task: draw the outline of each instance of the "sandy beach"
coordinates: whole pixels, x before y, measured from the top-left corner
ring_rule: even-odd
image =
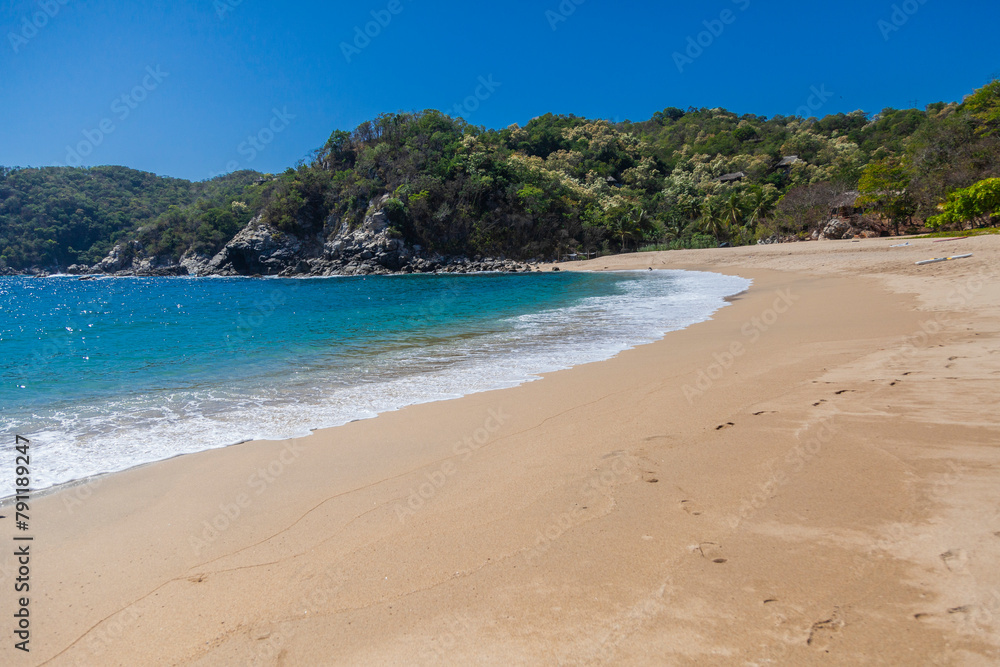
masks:
[[[1000,660],[1000,425],[996,394],[1000,379],[1000,236],[945,242],[879,239],[624,255],[558,266],[564,270],[691,269],[745,276],[755,284],[710,320],[602,362],[553,373],[523,386],[407,408],[291,441],[251,443],[185,456],[70,486],[32,501],[36,535],[32,546],[30,655],[13,650],[9,605],[0,662],[21,665],[618,664],[655,665],[994,665]],[[16,561],[7,547],[0,561],[7,604]],[[973,257],[919,267],[917,260],[964,253]]]

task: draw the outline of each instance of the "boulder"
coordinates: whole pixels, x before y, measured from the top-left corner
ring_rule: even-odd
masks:
[[[140,243],[136,241],[132,241],[126,244],[116,244],[105,258],[93,267],[95,271],[108,274],[114,274],[122,272],[127,272],[132,270],[135,258],[142,252],[142,247]]]
[[[210,275],[209,267],[213,257],[196,253],[189,251],[180,258],[179,265],[185,268],[189,275],[198,276]]]
[[[212,258],[206,267],[209,273],[217,275],[277,275],[287,268],[294,267],[301,258],[302,243],[296,236],[279,231],[262,221],[258,215]]]
[[[840,219],[833,219],[827,223],[819,235],[819,240],[838,240],[853,236],[853,230],[850,223]]]

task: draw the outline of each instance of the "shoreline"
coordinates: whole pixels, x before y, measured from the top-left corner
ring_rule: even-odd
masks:
[[[931,251],[930,240],[890,251],[876,240],[853,244],[645,253],[578,262],[579,268],[680,268],[746,276],[755,284],[705,321],[601,361],[544,374],[540,381],[405,408],[289,441],[258,441],[173,458],[111,475],[77,506],[65,506],[66,488],[33,501],[46,526],[37,569],[36,630],[31,663],[71,664],[110,658],[122,664],[510,663],[745,664],[754,662],[854,664],[875,655],[891,665],[926,659],[986,665],[1000,657],[1000,576],[992,571],[1000,546],[1000,455],[991,448],[1000,430],[988,393],[1000,374],[1000,300],[995,275],[1000,243],[988,238],[963,241],[973,259],[918,268],[911,263]]]
[[[375,413],[374,405],[364,409],[358,407],[353,416],[337,415],[332,417],[321,412],[297,423],[294,431],[288,434],[268,433],[261,428],[254,437],[243,437],[221,444],[214,444],[197,451],[181,451],[153,460],[139,460],[117,469],[101,470],[56,483],[33,491],[37,496],[46,495],[64,487],[85,484],[96,484],[95,479],[115,474],[134,468],[204,451],[236,446],[258,440],[282,441],[308,437],[319,431],[336,428],[355,421],[376,418],[380,415],[424,403],[453,400],[469,394],[514,387],[541,379],[543,374],[612,358],[608,355],[596,360],[590,357],[603,355],[590,350],[585,350],[581,361],[575,361],[570,365],[562,365],[566,358],[560,357],[559,368],[551,369],[552,363],[530,370],[526,367],[521,369],[523,373],[502,378],[494,378],[494,385],[487,388],[469,385],[453,387],[454,393],[398,397]],[[701,281],[717,280],[722,274],[668,270],[663,275],[672,278],[684,278],[701,274]],[[644,333],[633,331],[630,341],[625,349],[629,349],[652,342]],[[723,297],[710,313],[706,308],[706,314],[695,314],[700,318],[711,318],[719,309],[728,305],[728,297]],[[0,509],[9,504],[15,498],[12,491],[9,495],[0,494]],[[622,270],[610,273],[633,273],[646,277],[647,271]],[[700,294],[706,291],[714,295],[720,288],[703,286],[703,292],[691,292]],[[670,331],[656,331],[657,341]],[[435,372],[448,373],[450,369],[443,366]],[[143,437],[143,432],[132,434],[132,439]],[[34,434],[21,432],[34,439]],[[512,336],[513,332],[508,330],[507,335]],[[558,310],[566,311],[566,307]],[[611,355],[619,354],[622,350]]]

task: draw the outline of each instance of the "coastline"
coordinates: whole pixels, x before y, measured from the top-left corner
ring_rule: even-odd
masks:
[[[958,242],[973,259],[924,267],[912,265],[940,249],[928,240],[889,250],[891,239],[615,256],[560,269],[680,268],[746,276],[755,284],[710,319],[603,361],[543,375],[543,380],[441,402],[423,403],[286,442],[257,441],[161,461],[39,496],[32,511],[46,520],[36,568],[34,664],[57,657],[53,665],[106,660],[122,664],[588,663],[671,664],[854,663],[876,654],[891,665],[931,657],[949,663],[988,664],[1000,656],[1000,577],[990,568],[1000,551],[997,435],[1000,425],[988,397],[999,373],[1000,300],[995,279],[1000,243],[988,236]]]
[[[525,306],[516,311],[501,304],[498,323],[482,318],[480,276],[454,277],[418,275],[407,280],[402,299],[410,303],[391,314],[372,312],[371,317],[407,316],[416,321],[449,319],[440,315],[456,309],[469,323],[459,325],[477,334],[449,351],[439,346],[423,347],[416,363],[397,355],[360,375],[347,363],[306,376],[296,370],[293,388],[282,384],[296,365],[314,366],[314,360],[287,353],[281,359],[281,369],[258,382],[230,385],[230,368],[185,362],[173,390],[151,391],[149,400],[128,400],[146,394],[143,384],[104,398],[117,409],[96,411],[82,429],[52,423],[51,414],[32,408],[26,411],[12,400],[9,430],[32,438],[35,463],[31,471],[35,494],[47,493],[63,485],[203,450],[232,446],[254,440],[280,440],[306,437],[314,432],[421,403],[452,399],[472,393],[510,387],[539,379],[542,374],[601,360],[707,318],[726,304],[722,297],[744,288],[750,281],[718,274],[667,270],[658,272],[628,271],[583,274],[555,273],[534,278],[495,274],[485,285],[529,286],[543,301],[523,295]],[[286,294],[287,278],[267,294],[263,308],[257,291],[224,293],[232,298],[252,301],[261,318],[281,322],[287,331],[265,331],[263,338],[284,336],[327,315],[322,309],[310,312],[294,302],[344,299],[342,292],[324,292],[320,281],[313,281],[308,295]],[[233,368],[241,365],[234,353],[247,339],[246,329],[198,329],[203,340],[224,339],[224,350],[201,348],[202,364],[230,356]],[[173,279],[158,279],[133,289],[163,292],[160,301],[186,303],[204,301],[203,285],[178,290]],[[548,301],[548,283],[580,285],[583,281],[607,285],[572,303]],[[200,381],[229,387],[230,404],[202,410],[204,396],[189,390],[194,373]],[[355,278],[346,291],[385,295],[386,278]],[[200,314],[214,323],[237,317],[241,327],[253,328],[261,324],[243,320],[238,307],[225,313]],[[133,343],[114,339],[88,353],[101,357]],[[0,479],[0,509],[14,497],[13,480]],[[264,374],[276,352],[255,353],[253,368]],[[171,363],[174,354],[151,351],[142,363]],[[379,350],[383,344],[375,334],[354,344]],[[425,280],[435,281],[410,301],[414,286]],[[159,411],[181,417],[165,424],[154,416]],[[66,466],[80,449],[91,453],[87,459]],[[144,420],[129,416],[149,410],[155,418]],[[307,336],[296,339],[299,349],[310,347]],[[336,321],[325,324],[327,329],[354,325]],[[182,340],[165,341],[166,347],[183,347]],[[74,328],[81,330],[96,325],[74,321]],[[166,324],[188,325],[183,316]],[[49,287],[57,294],[72,285]],[[197,358],[199,350],[185,349],[185,353]],[[28,416],[36,418],[31,427],[24,424]],[[87,433],[104,430],[102,438]],[[56,367],[55,375],[67,376]]]

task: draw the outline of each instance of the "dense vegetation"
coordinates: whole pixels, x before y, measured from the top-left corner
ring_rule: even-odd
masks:
[[[0,267],[23,268],[36,265],[66,267],[74,263],[92,264],[101,260],[118,241],[136,238],[147,239],[154,254],[195,246],[208,251],[217,250],[251,218],[249,211],[233,213],[232,201],[245,195],[248,185],[260,179],[258,174],[244,171],[197,183],[180,179],[166,178],[121,167],[67,168],[50,167],[38,169],[0,169]]]
[[[837,196],[856,189],[874,228],[907,230],[934,216],[934,226],[986,225],[997,220],[995,208],[966,219],[960,205],[938,208],[958,192],[1000,175],[1000,82],[992,82],[959,103],[936,103],[923,110],[886,109],[873,116],[860,111],[818,118],[741,116],[722,109],[666,108],[647,121],[619,123],[550,114],[500,130],[487,130],[435,111],[385,114],[349,132],[337,130],[311,160],[274,177],[243,171],[201,183],[159,177],[118,167],[0,170],[0,268],[95,263],[118,241],[137,239],[147,254],[178,258],[185,252],[213,254],[256,214],[285,234],[328,237],[345,224],[358,226],[376,199],[389,194],[385,208],[395,233],[425,248],[445,253],[551,258],[572,251],[613,251],[649,247],[705,247],[719,242],[750,243],[774,234],[803,236],[827,219]]]

